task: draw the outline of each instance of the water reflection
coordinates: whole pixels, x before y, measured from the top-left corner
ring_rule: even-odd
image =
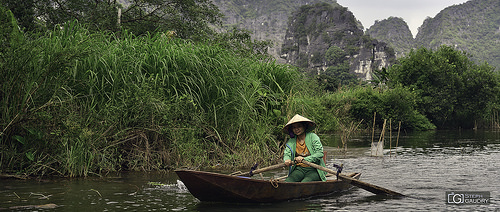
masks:
[[[34,206],[48,204],[57,204],[55,211],[115,211],[119,210],[146,211],[226,211],[230,210],[247,211],[327,211],[334,210],[373,211],[430,210],[434,211],[461,210],[494,211],[499,208],[500,174],[498,162],[500,158],[500,133],[484,131],[433,131],[416,133],[402,133],[399,138],[393,137],[391,142],[387,137],[384,143],[383,157],[370,157],[371,135],[357,135],[350,140],[347,152],[339,152],[338,145],[340,139],[335,136],[322,136],[322,141],[326,143],[325,148],[328,152],[328,164],[344,164],[344,172],[361,171],[363,181],[408,195],[411,198],[394,199],[377,196],[361,189],[355,188],[343,193],[303,200],[269,204],[233,204],[200,202],[192,196],[178,179],[174,172],[154,173],[121,173],[115,176],[104,178],[30,180],[26,181],[7,179],[0,180],[0,208],[7,208],[17,206]],[[479,206],[449,205],[445,204],[445,192],[453,190],[491,191],[491,204]],[[269,173],[274,176],[283,173]],[[29,210],[44,210],[42,209],[25,209]]]

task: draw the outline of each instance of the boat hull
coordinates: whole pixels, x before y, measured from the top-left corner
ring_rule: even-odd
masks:
[[[289,200],[306,198],[314,196],[318,196],[347,190],[351,188],[350,182],[346,180],[333,180],[309,182],[300,182],[296,183],[272,180],[261,180],[209,172],[186,170],[175,170],[176,173],[192,195],[201,201],[214,202],[276,202]],[[358,172],[350,175],[354,178],[359,179],[360,175]]]

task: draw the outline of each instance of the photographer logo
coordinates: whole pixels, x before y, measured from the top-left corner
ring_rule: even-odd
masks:
[[[446,203],[449,204],[462,205],[460,204],[467,205],[482,205],[489,204],[490,202],[490,192],[486,191],[446,191],[445,193]]]

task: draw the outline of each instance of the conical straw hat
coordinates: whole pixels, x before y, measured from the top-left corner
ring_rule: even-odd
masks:
[[[283,131],[288,134],[289,133],[289,129],[290,125],[294,124],[295,123],[303,122],[307,123],[306,131],[309,132],[315,128],[316,124],[316,123],[300,115],[296,114],[292,119],[290,119],[288,123],[284,126]]]

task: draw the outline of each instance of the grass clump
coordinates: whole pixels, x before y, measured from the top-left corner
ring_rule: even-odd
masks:
[[[125,32],[120,35],[90,32],[80,25],[73,22],[31,41],[12,51],[10,55],[3,57],[5,72],[2,87],[1,111],[2,115],[1,126],[3,130],[1,137],[2,155],[1,162],[3,170],[20,170],[34,175],[55,174],[74,176],[83,176],[121,170],[155,170],[183,166],[213,166],[220,164],[231,166],[242,166],[264,161],[275,161],[280,151],[273,134],[278,131],[274,124],[283,120],[282,105],[293,85],[293,81],[298,75],[296,71],[286,66],[250,57],[240,57],[216,44],[198,43],[169,38],[158,34],[136,37]]]

